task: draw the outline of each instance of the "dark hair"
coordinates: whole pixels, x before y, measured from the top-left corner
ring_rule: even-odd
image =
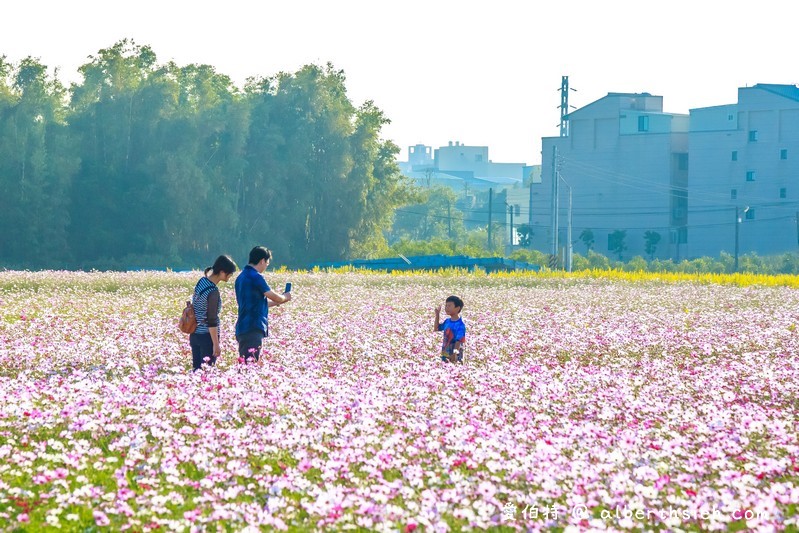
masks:
[[[271,254],[270,250],[263,246],[256,246],[250,251],[248,260],[249,264],[256,265],[262,260],[266,259],[267,260],[271,259]]]
[[[446,302],[452,302],[455,306],[456,308],[461,309],[463,308],[464,304],[463,300],[460,298],[456,296],[452,295],[452,296],[447,297]]]
[[[233,260],[229,255],[220,255],[214,262],[213,266],[208,267],[203,271],[207,275],[210,270],[214,274],[218,274],[221,272],[228,274],[232,274],[237,270],[237,266]]]

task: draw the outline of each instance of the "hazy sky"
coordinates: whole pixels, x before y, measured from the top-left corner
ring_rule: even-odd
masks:
[[[16,0],[3,6],[0,53],[13,63],[31,55],[50,67],[59,67],[64,82],[79,81],[78,67],[90,56],[126,37],[153,48],[160,62],[211,64],[241,87],[247,77],[295,71],[305,64],[329,62],[346,73],[349,96],[356,105],[371,98],[392,121],[383,131],[402,148],[400,159],[407,159],[407,146],[418,143],[439,147],[450,141],[489,146],[489,157],[496,162],[540,163],[541,137],[558,135],[561,75],[570,76],[570,104],[580,108],[612,92],[646,92],[663,96],[666,112],[687,113],[690,108],[735,103],[738,87],[762,83],[799,84],[794,0],[717,0],[602,0],[364,0],[210,1]]]

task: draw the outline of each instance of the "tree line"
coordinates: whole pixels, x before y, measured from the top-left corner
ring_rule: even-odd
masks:
[[[357,106],[347,96],[345,74],[331,66],[307,65],[295,72],[249,79],[243,88],[235,87],[230,78],[208,65],[159,63],[153,50],[127,39],[99,52],[79,68],[80,81],[67,88],[36,59],[27,58],[14,65],[0,56],[0,210],[0,268],[114,268],[203,266],[220,252],[241,258],[253,244],[266,244],[275,250],[278,263],[294,266],[348,258],[364,250],[387,247],[383,230],[390,225],[395,208],[412,200],[415,193],[395,164],[399,147],[381,137],[381,128],[390,121],[371,100]]]

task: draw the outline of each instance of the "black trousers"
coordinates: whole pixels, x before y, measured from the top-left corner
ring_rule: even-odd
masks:
[[[216,357],[213,356],[213,342],[210,333],[194,333],[189,336],[191,351],[192,349],[193,370],[199,370],[204,363],[213,366],[216,361]],[[205,360],[206,356],[209,360]]]
[[[239,346],[239,356],[245,359],[252,358],[256,361],[259,361],[263,340],[265,336],[263,332],[259,330],[255,330],[236,336]]]

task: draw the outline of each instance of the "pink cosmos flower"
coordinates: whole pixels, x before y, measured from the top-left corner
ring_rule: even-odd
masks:
[[[107,526],[110,524],[110,520],[107,515],[103,512],[99,510],[93,510],[93,516],[97,525],[102,527],[103,526]]]

